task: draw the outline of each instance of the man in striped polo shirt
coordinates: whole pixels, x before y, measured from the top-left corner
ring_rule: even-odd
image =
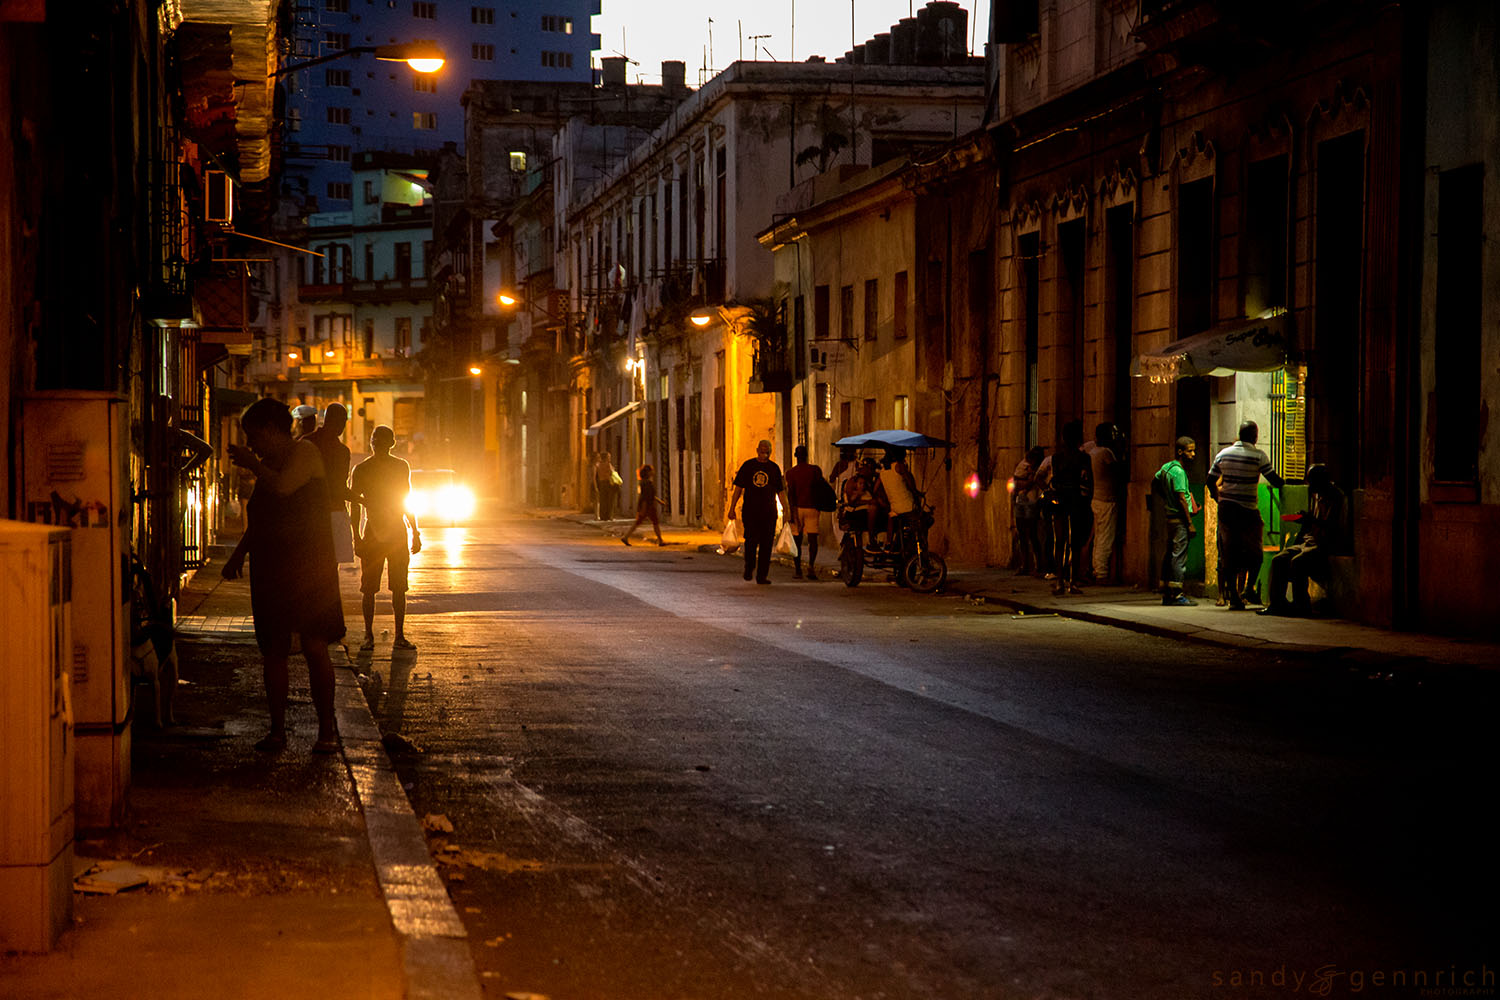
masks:
[[[1247,600],[1260,603],[1255,587],[1263,559],[1263,525],[1258,504],[1258,484],[1261,477],[1279,491],[1284,481],[1274,470],[1268,456],[1257,447],[1258,427],[1253,420],[1240,424],[1238,441],[1218,453],[1206,477],[1207,490],[1218,503],[1218,565],[1220,593],[1227,596],[1231,610],[1245,610]]]

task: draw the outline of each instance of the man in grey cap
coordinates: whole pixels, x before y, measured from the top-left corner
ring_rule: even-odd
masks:
[[[293,438],[299,440],[313,433],[317,428],[318,409],[311,405],[303,404],[292,408],[293,426]]]

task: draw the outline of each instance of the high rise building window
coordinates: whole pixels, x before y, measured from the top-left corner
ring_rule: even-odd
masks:
[[[372,180],[365,180],[363,183],[363,196],[365,204],[376,204],[380,200],[379,195]]]
[[[433,93],[437,93],[437,80],[435,74],[411,73],[414,92]]]
[[[571,68],[573,64],[572,53],[544,51],[540,54],[543,67],[560,68]]]
[[[510,169],[515,172],[524,173],[527,168],[527,154],[523,151],[511,151],[509,154]]]
[[[349,124],[351,120],[351,113],[349,108],[345,107],[328,107],[326,111],[328,124]]]
[[[573,18],[551,15],[542,15],[542,31],[569,34],[573,33]]]
[[[327,69],[325,72],[325,86],[341,88],[347,88],[351,86],[351,74],[349,70],[345,69]]]
[[[494,57],[494,46],[490,44],[473,43],[471,47],[472,59],[482,61],[493,61]]]
[[[348,12],[348,0],[324,0],[323,9],[328,12],[339,13],[344,13]]]
[[[331,51],[342,51],[348,49],[350,38],[349,33],[325,32],[323,38],[324,47]]]
[[[344,145],[329,144],[328,149],[328,159],[334,162],[349,162],[351,154],[351,147]]]
[[[414,17],[422,19],[436,19],[436,2],[414,2],[412,5],[412,12]]]
[[[489,25],[494,23],[494,8],[490,7],[471,7],[471,23],[476,24]]]
[[[331,199],[336,200],[350,200],[352,196],[352,184],[349,182],[328,182],[326,189],[327,196]]]
[[[433,112],[413,112],[413,128],[421,130],[433,130],[437,129],[437,114]]]

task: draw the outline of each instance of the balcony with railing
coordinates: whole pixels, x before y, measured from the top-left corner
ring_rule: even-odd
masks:
[[[790,389],[794,381],[784,337],[773,340],[757,340],[754,345],[750,375],[747,387],[748,393],[765,393],[782,392]]]

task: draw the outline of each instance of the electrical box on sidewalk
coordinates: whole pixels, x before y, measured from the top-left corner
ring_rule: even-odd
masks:
[[[71,628],[71,564],[69,531],[0,519],[0,762],[0,906],[0,951],[47,951],[71,921],[74,820],[74,748],[70,698]]]
[[[81,828],[113,826],[121,820],[130,783],[130,727],[131,687],[129,652],[130,581],[128,532],[131,513],[127,467],[127,401],[123,395],[103,391],[61,390],[30,394],[22,401],[22,516],[28,521],[69,529],[72,550],[73,616],[72,645],[66,652],[72,684],[76,746],[76,820]]]

